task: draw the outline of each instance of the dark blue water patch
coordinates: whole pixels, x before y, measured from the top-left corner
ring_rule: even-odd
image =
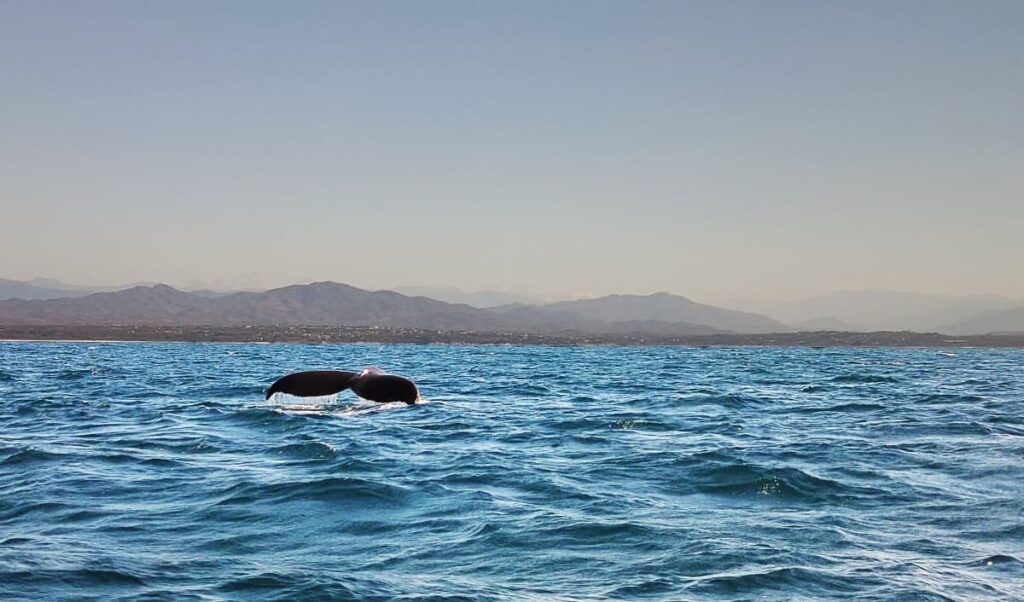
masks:
[[[966,349],[949,358],[927,349],[748,349],[136,344],[132,345],[0,344],[0,599],[183,600],[236,599],[496,600],[517,599],[856,599],[861,600],[1024,599],[1024,421],[1024,353]],[[262,393],[275,378],[291,370],[325,367],[355,369],[375,364],[415,378],[428,404],[375,409],[345,393],[309,414],[266,405]]]

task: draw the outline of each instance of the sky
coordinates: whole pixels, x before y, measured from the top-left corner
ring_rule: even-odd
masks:
[[[945,294],[1024,294],[1024,2],[581,1],[147,2],[0,0],[0,277],[25,279],[41,276],[94,285],[156,280],[184,287],[265,287],[329,279],[367,288],[419,285],[502,290],[554,298],[619,293],[672,292],[703,300],[749,297],[789,299],[837,290],[876,288]]]

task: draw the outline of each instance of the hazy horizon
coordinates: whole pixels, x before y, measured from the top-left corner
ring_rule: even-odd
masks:
[[[1024,2],[815,3],[734,2],[302,3],[3,2],[0,6],[0,73],[3,77],[0,278],[53,277],[76,285],[161,281],[182,288],[265,288],[326,279],[370,289],[423,286],[502,291],[550,299],[666,291],[709,303],[743,296],[780,302],[846,290],[880,289],[956,296],[986,294],[1024,299],[1024,143]]]

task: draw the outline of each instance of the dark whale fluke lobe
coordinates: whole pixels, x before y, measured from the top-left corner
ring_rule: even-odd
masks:
[[[283,377],[274,382],[266,392],[266,399],[279,392],[301,397],[311,397],[332,395],[349,388],[351,379],[358,373],[339,371],[307,371],[291,374]]]
[[[360,398],[382,403],[400,401],[413,405],[420,397],[414,382],[399,376],[384,374],[375,369],[368,369],[359,373],[340,371],[309,371],[296,373],[285,376],[273,383],[266,393],[266,400],[278,392],[301,397],[310,397],[332,395],[351,388]]]

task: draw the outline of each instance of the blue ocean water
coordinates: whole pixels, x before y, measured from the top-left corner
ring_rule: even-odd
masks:
[[[119,344],[0,343],[0,600],[378,599],[699,600],[825,599],[904,600],[1024,599],[1024,355],[1020,351],[964,349],[569,348],[512,346]],[[347,393],[333,400],[263,402],[262,390],[279,375],[305,368],[357,369],[373,365],[416,379],[426,402],[417,406],[360,402]]]

